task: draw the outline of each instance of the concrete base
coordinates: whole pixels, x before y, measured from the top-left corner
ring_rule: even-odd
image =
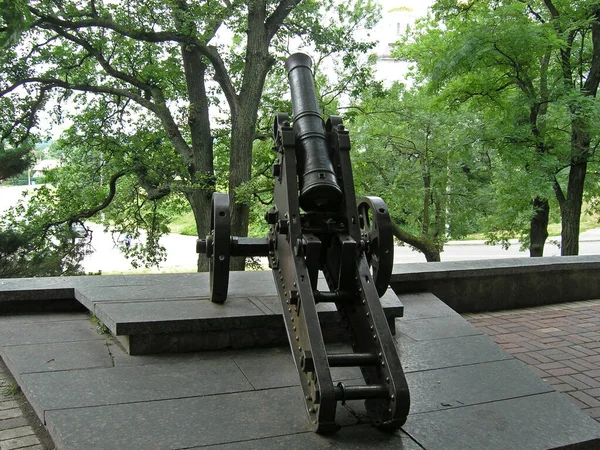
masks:
[[[295,368],[287,347],[176,354],[130,356],[108,335],[99,333],[87,314],[71,313],[0,315],[0,353],[35,410],[49,430],[58,449],[140,449],[155,448],[174,449],[210,447],[224,449],[327,448],[360,449],[364,448],[445,449],[483,448],[496,449],[600,448],[600,426],[532,373],[519,361],[507,354],[432,294],[407,294],[400,297],[406,316],[396,321],[396,343],[411,391],[411,412],[404,428],[388,434],[370,426],[362,402],[350,401],[337,408],[337,421],[343,427],[336,435],[320,436],[310,432]],[[161,291],[168,283],[152,284],[149,278],[127,287],[132,294],[127,304]],[[332,371],[333,380],[355,384],[361,376],[358,368],[337,368]],[[103,301],[92,302],[96,306],[122,296],[122,290],[105,288]],[[232,312],[259,305],[253,302],[231,302]],[[344,344],[329,344],[328,351],[344,351]],[[181,282],[178,292],[182,295],[191,287]],[[150,306],[148,298],[138,304]],[[247,279],[243,281],[246,292],[249,287]]]
[[[0,313],[88,310],[102,322],[129,354],[133,355],[277,346],[288,345],[280,301],[277,295],[270,271],[257,272],[235,272],[231,274],[228,299],[224,304],[214,304],[208,299],[209,285],[208,274],[182,274],[125,276],[94,276],[36,279],[20,279],[18,284],[11,280],[0,280]],[[345,342],[347,337],[334,304],[319,304],[317,307],[324,337],[327,342]],[[395,319],[402,316],[403,306],[391,289],[380,299],[393,334]]]
[[[600,256],[571,256],[551,258],[522,258],[468,261],[402,264],[395,265],[391,283],[392,287],[397,294],[412,292],[430,292],[434,294],[459,313],[478,312],[531,307],[564,302],[586,300],[600,298]]]

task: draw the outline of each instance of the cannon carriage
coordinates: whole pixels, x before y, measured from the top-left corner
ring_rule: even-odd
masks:
[[[388,287],[393,265],[393,237],[390,217],[385,203],[379,197],[364,197],[356,201],[350,158],[350,136],[339,117],[331,115],[325,123],[319,113],[310,57],[298,52],[287,59],[286,64],[292,97],[293,124],[286,113],[275,114],[274,136],[277,159],[273,167],[274,187],[274,207],[264,214],[271,230],[266,238],[230,237],[228,195],[219,193],[213,194],[210,235],[198,241],[197,251],[209,257],[211,300],[217,304],[226,301],[229,276],[229,261],[232,256],[263,256],[268,258],[281,304],[291,350],[297,369],[310,424],[315,432],[332,432],[338,429],[335,419],[337,403],[363,398],[372,423],[380,427],[397,428],[404,424],[409,411],[410,399],[406,380],[380,300]],[[329,354],[325,346],[316,307],[319,302],[334,302],[349,336],[352,352]],[[332,382],[331,367],[360,367],[365,384],[349,385]],[[319,291],[317,281],[321,271],[324,275],[328,289]]]

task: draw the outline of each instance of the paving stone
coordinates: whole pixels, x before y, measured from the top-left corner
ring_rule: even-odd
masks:
[[[335,434],[321,435],[310,432],[240,442],[211,446],[210,449],[225,450],[243,449],[247,450],[298,449],[327,449],[336,448],[352,450],[362,450],[367,448],[417,450],[422,448],[403,432],[399,431],[395,434],[375,429],[369,425],[345,426]],[[190,450],[205,448],[207,447],[194,447]]]
[[[43,323],[57,321],[62,322],[60,321],[76,320],[89,319],[90,315],[87,311],[83,312],[64,312],[42,313],[33,313],[10,315],[4,315],[0,316],[0,323],[4,324],[13,323]]]
[[[102,336],[98,336],[98,340],[30,345],[23,345],[6,347],[3,352],[7,365],[14,369],[20,374],[34,372],[94,368],[101,367],[112,367],[114,363],[110,351],[107,347],[106,339],[102,339]]]
[[[560,448],[582,442],[588,442],[587,446],[568,448],[598,448],[600,444],[600,426],[592,419],[586,417],[557,392],[537,395],[427,413],[410,415],[403,429],[424,448],[433,449],[461,450],[465,448],[496,450],[507,450]]]
[[[10,408],[12,409],[0,410],[0,420],[3,420],[16,418],[21,416],[22,414],[21,410],[18,408]]]
[[[490,341],[487,337],[479,335],[442,339],[431,341],[415,341],[399,334],[395,340],[400,356],[401,362],[405,372],[410,372],[427,370],[501,360],[512,358],[497,345]]]
[[[123,403],[187,397],[251,390],[253,388],[232,360],[212,360],[191,361],[166,365],[149,365],[102,369],[94,369],[26,374],[21,377],[23,391],[34,408],[39,417],[44,417],[43,412],[54,409],[75,408]]]
[[[396,329],[397,333],[408,336],[418,341],[422,341],[474,335],[480,335],[482,333],[459,316],[457,317],[443,317],[403,321],[401,320],[397,322]]]
[[[577,391],[569,394],[589,407],[600,407],[600,400],[589,395],[584,391]]]
[[[279,388],[280,387],[295,386],[299,384],[299,379],[296,367],[294,364],[292,356],[288,347],[283,348],[251,350],[232,354],[232,359],[244,374],[255,389]],[[363,377],[359,368],[347,368],[331,368],[331,372],[334,383],[341,381],[352,380]],[[341,345],[332,345],[327,348],[328,353],[346,353],[351,350]]]
[[[57,447],[66,450],[89,448],[113,450],[117,449],[179,448],[237,442],[307,432],[308,425],[299,387],[291,387],[211,396],[115,405],[91,408],[81,408],[49,411],[46,415],[47,423]]]
[[[4,399],[1,395],[0,398],[0,410],[12,409],[13,408],[18,407],[18,405],[16,401],[12,400],[4,400]]]
[[[102,337],[95,331],[95,327],[87,315],[87,319],[28,323],[18,323],[4,322],[3,317],[0,317],[0,341],[3,347],[14,345],[39,344],[57,342],[67,342],[102,339]]]
[[[417,293],[403,294],[398,297],[404,306],[405,310],[403,318],[406,320],[411,320],[438,317],[448,317],[457,316],[458,314],[438,298],[432,294],[427,292]]]
[[[39,444],[40,442],[36,435],[29,435],[31,436],[26,436],[13,439],[9,439],[1,442],[1,449],[4,450],[22,449]]]
[[[243,373],[255,389],[264,389],[278,387],[295,386],[299,384],[299,377],[295,366],[289,348],[277,348],[260,351],[261,350],[252,350],[246,351],[233,357],[233,360]]]
[[[27,426],[28,424],[27,420],[22,415],[20,416],[12,418],[0,420],[0,431],[2,431],[20,427]]]
[[[422,412],[439,410],[524,396],[547,392],[551,392],[552,388],[533,376],[521,362],[512,360],[508,360],[419,372],[407,373],[407,379],[411,394],[411,414]]]
[[[22,427],[11,428],[13,429],[4,430],[0,431],[0,441],[17,438],[21,437],[35,434],[33,430],[30,426],[20,426]]]
[[[212,330],[224,330],[265,326],[267,315],[246,298],[232,298],[222,304],[217,304],[207,300],[173,300],[101,303],[96,305],[95,313],[100,319],[114,333],[118,335],[131,335]]]

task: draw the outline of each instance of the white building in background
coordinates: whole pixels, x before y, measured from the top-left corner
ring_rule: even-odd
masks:
[[[404,81],[408,71],[408,63],[394,60],[391,55],[393,50],[393,46],[419,18],[426,16],[428,9],[434,2],[434,0],[378,0],[382,7],[382,19],[372,32],[379,38],[379,42],[375,50],[378,60],[375,75],[378,80],[391,82],[396,81]]]

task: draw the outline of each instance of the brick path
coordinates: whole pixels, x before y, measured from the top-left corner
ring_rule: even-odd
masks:
[[[530,369],[556,390],[565,394],[578,407],[600,422],[600,300],[592,300],[517,310],[462,315],[496,342],[507,352],[527,364]]]
[[[0,358],[0,450],[11,450],[15,449],[24,450],[46,450],[55,449],[51,439],[26,400],[24,396],[16,387],[15,381]]]

